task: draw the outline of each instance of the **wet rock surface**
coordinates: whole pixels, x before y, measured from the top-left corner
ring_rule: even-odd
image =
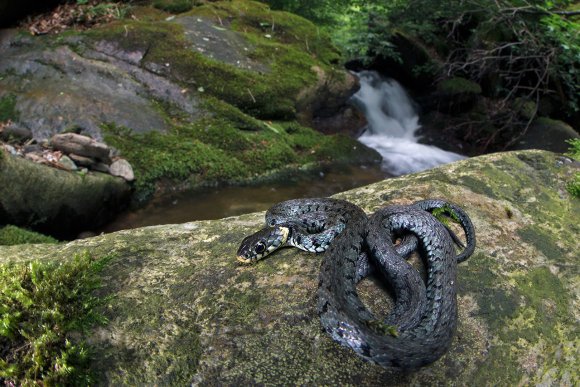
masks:
[[[388,180],[336,195],[359,205],[369,213],[387,204],[403,204],[430,197],[444,198],[462,206],[474,221],[478,242],[475,254],[458,268],[459,327],[451,348],[439,361],[416,372],[404,374],[365,363],[350,351],[334,343],[322,330],[315,309],[320,257],[288,248],[252,266],[240,266],[234,256],[241,239],[263,226],[263,212],[218,220],[159,226],[128,230],[61,245],[37,245],[0,247],[0,261],[62,260],[87,250],[95,256],[115,256],[105,269],[102,296],[113,295],[105,311],[110,323],[85,335],[94,351],[93,367],[104,384],[183,384],[224,385],[278,384],[379,385],[516,385],[520,384],[573,385],[578,378],[577,363],[578,280],[577,265],[580,202],[566,191],[566,184],[579,167],[560,155],[541,151],[519,151],[472,158],[421,173]],[[364,302],[378,314],[389,303],[387,294],[367,279],[357,289]]]

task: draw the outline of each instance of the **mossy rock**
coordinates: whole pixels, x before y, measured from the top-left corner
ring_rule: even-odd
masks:
[[[68,31],[62,34],[32,37],[25,33],[11,31],[3,35],[0,47],[0,121],[12,119],[18,127],[30,129],[35,139],[40,140],[73,128],[98,140],[104,140],[117,148],[136,170],[136,202],[145,200],[164,184],[185,188],[208,184],[245,182],[327,162],[363,163],[379,161],[380,156],[373,150],[343,137],[324,137],[306,126],[294,132],[284,129],[299,122],[310,125],[320,121],[316,111],[328,108],[340,112],[357,86],[339,64],[340,55],[326,34],[308,20],[285,12],[272,11],[265,3],[243,0],[207,2],[175,17],[148,5],[135,5],[133,13],[139,17],[119,20],[85,31]],[[336,128],[352,127],[351,122],[324,114]],[[325,100],[333,102],[324,107]]]
[[[150,227],[124,231],[61,245],[0,246],[0,261],[26,262],[31,260],[58,261],[88,249],[95,256],[114,255],[102,272],[104,286],[98,291],[100,296],[113,296],[103,311],[110,322],[81,336],[91,345],[92,367],[103,384],[302,385],[381,385],[519,385],[523,384],[572,385],[578,380],[577,274],[577,262],[580,202],[565,191],[566,182],[578,168],[557,154],[540,151],[521,151],[488,155],[462,161],[417,174],[384,181],[337,195],[362,206],[369,213],[387,204],[404,203],[437,196],[460,204],[474,221],[478,242],[476,253],[458,268],[459,327],[451,348],[438,362],[412,373],[402,373],[366,363],[349,350],[338,345],[322,331],[315,309],[320,257],[289,248],[251,266],[240,266],[234,257],[241,239],[263,226],[263,212],[226,219]],[[365,300],[375,305],[388,296],[366,279],[358,290]]]
[[[176,127],[164,134],[153,132],[142,134],[133,133],[123,128],[109,127],[105,137],[108,143],[119,149],[134,168],[136,180],[134,197],[137,204],[146,201],[156,192],[163,192],[165,187],[170,186],[186,189],[197,188],[204,185],[242,183],[279,178],[287,174],[326,164],[377,164],[382,159],[378,153],[348,137],[340,135],[327,136],[292,122],[275,122],[267,123],[250,119],[246,116],[238,115],[239,110],[229,109],[232,121],[213,117]]]
[[[442,93],[450,95],[465,94],[481,94],[481,86],[475,82],[469,80],[461,77],[454,77],[441,81],[437,86],[437,90]]]
[[[12,156],[0,149],[0,225],[10,224],[27,228],[59,238],[73,238],[83,231],[93,230],[112,220],[115,215],[128,205],[131,189],[123,179],[100,173],[69,172],[34,163],[19,157]]]
[[[49,236],[11,225],[8,225],[0,228],[0,245],[13,245],[26,244],[49,243],[57,243],[57,240]]]
[[[535,102],[525,98],[519,97],[514,100],[513,104],[513,108],[519,115],[521,117],[525,119],[530,120],[535,116],[538,110],[538,106]]]
[[[482,91],[481,86],[477,83],[461,77],[455,77],[446,79],[438,83],[433,98],[437,99],[437,110],[448,113],[462,113],[474,107],[475,106]]]
[[[316,84],[318,78],[312,67],[316,66],[323,71],[340,71],[334,68],[340,57],[337,49],[333,47],[328,36],[307,20],[285,12],[272,11],[263,3],[243,0],[211,2],[194,8],[189,12],[169,21],[139,21],[123,20],[89,32],[87,36],[96,42],[105,41],[115,45],[125,51],[147,53],[141,60],[142,66],[175,82],[220,99],[257,118],[268,119],[295,119],[297,98],[302,90]]]
[[[534,120],[524,135],[512,149],[541,149],[564,153],[568,150],[569,146],[568,141],[574,139],[580,138],[579,132],[565,122],[544,117],[539,117]]]

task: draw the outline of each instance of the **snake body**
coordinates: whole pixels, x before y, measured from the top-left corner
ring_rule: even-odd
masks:
[[[361,208],[347,201],[326,198],[291,200],[274,205],[266,214],[267,227],[243,240],[237,258],[243,262],[253,261],[284,245],[297,247],[307,251],[325,252],[319,279],[317,308],[322,325],[335,341],[352,349],[362,358],[385,367],[414,369],[435,361],[448,349],[456,327],[457,313],[455,284],[457,263],[469,257],[475,248],[475,233],[470,219],[462,209],[443,200],[433,199],[417,202],[408,206],[389,206],[377,211],[369,219]],[[395,305],[382,322],[369,311],[358,297],[356,284],[374,270],[389,283],[394,291]],[[452,213],[464,229],[467,245],[459,255],[455,254],[454,243],[459,244],[459,239],[430,213],[438,208]],[[427,266],[427,281],[423,281],[417,270],[404,259],[417,248]],[[252,250],[265,244],[265,251],[259,254]],[[384,327],[395,327],[386,334]],[[396,239],[402,239],[401,244],[395,245]]]

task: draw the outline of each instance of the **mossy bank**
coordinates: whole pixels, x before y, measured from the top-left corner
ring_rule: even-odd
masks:
[[[62,239],[73,238],[84,231],[93,229],[108,222],[127,206],[131,193],[131,188],[123,179],[102,173],[94,172],[71,172],[49,167],[12,155],[0,148],[0,228],[7,224],[26,228]],[[24,239],[39,240],[30,236],[11,228],[0,231],[0,238],[7,243]]]
[[[135,169],[137,200],[145,200],[160,187],[190,188],[206,184],[246,182],[331,162],[348,163],[375,163],[381,158],[377,153],[347,137],[322,135],[311,128],[313,122],[320,122],[313,107],[340,112],[356,88],[354,78],[341,67],[339,54],[325,34],[309,21],[289,13],[272,11],[263,3],[244,0],[210,2],[200,5],[189,4],[190,11],[176,15],[158,10],[146,2],[133,6],[133,15],[81,32],[69,30],[58,35],[30,36],[23,31],[10,31],[0,36],[0,121],[12,120],[14,125],[29,128],[37,140],[46,139],[58,132],[75,131],[103,140],[116,147]],[[352,130],[348,121],[330,117],[332,121]]]
[[[295,250],[285,250],[252,266],[240,266],[234,256],[241,239],[262,226],[263,212],[225,219],[135,229],[59,245],[36,245],[0,247],[2,262],[61,261],[87,249],[94,256],[114,255],[102,270],[103,294],[114,296],[102,310],[110,323],[83,335],[93,354],[92,368],[104,384],[286,384],[356,384],[373,385],[444,384],[513,385],[520,384],[573,385],[578,379],[578,284],[577,261],[580,201],[569,194],[565,186],[578,167],[568,159],[550,152],[522,151],[477,157],[406,177],[391,179],[337,195],[362,206],[369,213],[388,203],[406,203],[429,197],[442,197],[462,205],[474,221],[479,244],[473,257],[458,267],[459,328],[449,352],[432,365],[411,374],[401,374],[363,362],[349,350],[338,346],[321,329],[315,309],[320,257]],[[373,305],[386,296],[366,279],[358,289]]]

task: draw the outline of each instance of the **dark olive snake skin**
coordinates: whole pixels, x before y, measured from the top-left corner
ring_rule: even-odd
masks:
[[[368,218],[362,209],[347,201],[323,198],[291,200],[274,205],[266,214],[266,228],[244,239],[238,253],[238,259],[244,262],[254,261],[284,245],[295,246],[307,251],[325,252],[320,274],[317,308],[322,325],[335,341],[352,349],[362,358],[385,367],[414,369],[433,362],[445,353],[449,347],[455,331],[457,318],[456,293],[456,265],[473,254],[475,246],[475,231],[470,219],[462,209],[451,203],[437,199],[423,200],[407,206],[389,206],[381,209]],[[391,285],[396,303],[384,320],[379,320],[369,311],[358,297],[355,284],[374,271]],[[430,213],[440,209],[450,214],[462,225],[466,238],[466,247],[456,256],[454,244],[461,244],[458,237]],[[426,264],[427,280],[423,280],[418,271],[406,261],[406,257],[417,249]],[[257,256],[255,245],[265,244],[267,251]],[[401,243],[394,245],[396,239],[402,239]]]

